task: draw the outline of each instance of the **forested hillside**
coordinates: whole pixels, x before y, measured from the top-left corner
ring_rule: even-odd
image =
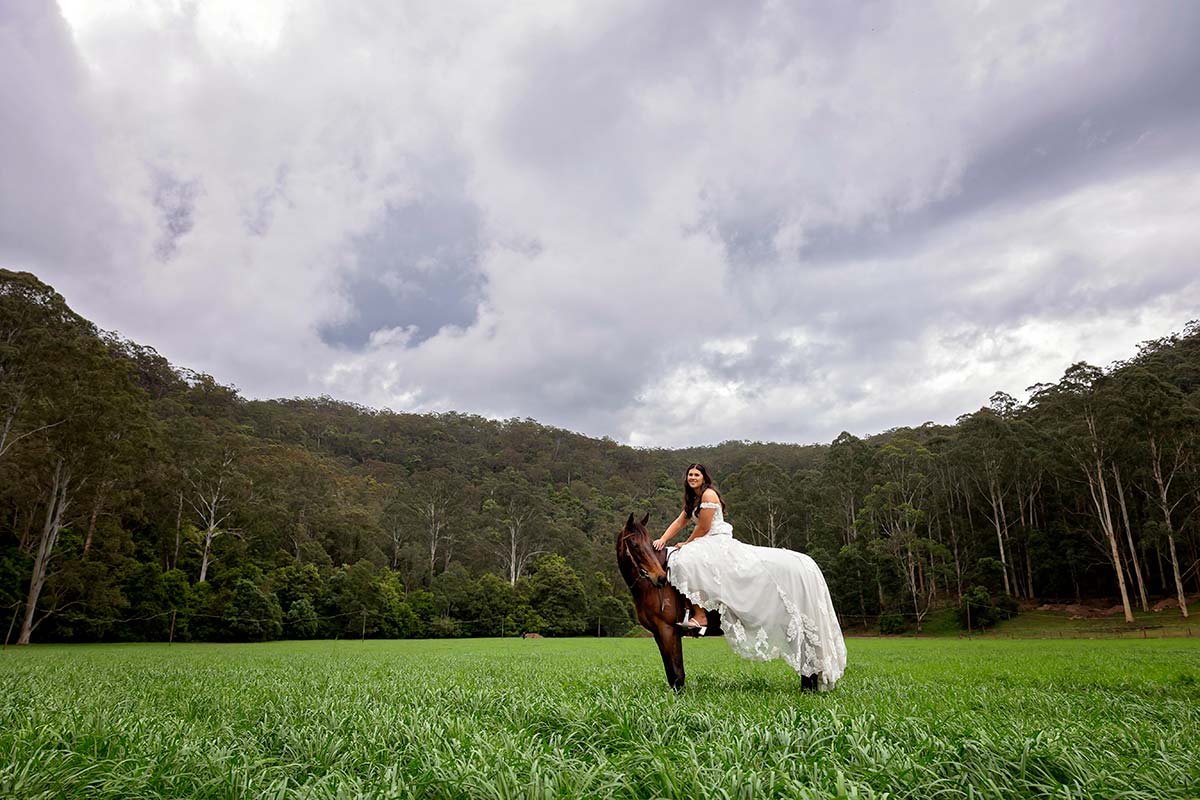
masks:
[[[682,473],[691,460],[707,463],[721,489],[740,539],[807,551],[823,566],[845,625],[916,624],[931,610],[972,599],[979,607],[1003,606],[1012,599],[1113,597],[1129,610],[1200,592],[1197,507],[1200,496],[1200,326],[1143,345],[1132,359],[1105,369],[1077,363],[1057,383],[1036,386],[1027,405],[1001,393],[953,425],[895,429],[864,440],[844,433],[827,446],[736,442],[683,450],[636,449],[519,419],[497,421],[464,414],[412,414],[370,409],[325,397],[250,401],[212,376],[174,367],[150,348],[98,330],[33,275],[0,270],[0,607],[12,641],[167,640],[259,640],[285,637],[621,634],[631,627],[628,593],[615,569],[612,540],[628,512],[649,512],[656,532],[678,513]]]

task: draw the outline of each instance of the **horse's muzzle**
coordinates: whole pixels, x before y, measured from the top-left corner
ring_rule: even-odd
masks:
[[[666,585],[667,579],[665,574],[660,574],[656,576],[652,576],[644,569],[638,569],[642,578],[648,581],[657,588],[661,588]]]

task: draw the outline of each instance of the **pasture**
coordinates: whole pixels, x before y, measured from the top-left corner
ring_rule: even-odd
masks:
[[[657,649],[648,639],[506,640],[285,642],[257,645],[96,645],[10,649],[0,657],[0,795],[7,797],[605,797],[1063,797],[1183,798],[1200,796],[1200,641],[1194,639],[1045,641],[850,639],[850,669],[835,692],[801,694],[797,677],[782,665],[741,662],[718,640],[686,642],[687,687],[680,695],[667,690]]]

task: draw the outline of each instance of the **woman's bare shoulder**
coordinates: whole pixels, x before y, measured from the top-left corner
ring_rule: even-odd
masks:
[[[702,502],[719,502],[719,495],[717,491],[711,487],[704,490],[701,498]]]

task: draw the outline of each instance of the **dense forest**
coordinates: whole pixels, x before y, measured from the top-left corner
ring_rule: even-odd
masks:
[[[628,512],[651,512],[651,530],[662,530],[678,512],[683,471],[691,461],[706,462],[718,483],[739,539],[807,551],[823,567],[845,627],[916,628],[931,610],[950,607],[1013,608],[1022,601],[1111,597],[1132,621],[1132,609],[1167,605],[1186,615],[1186,596],[1200,591],[1197,507],[1200,502],[1200,325],[1141,345],[1132,359],[1103,368],[1077,363],[1057,383],[1035,385],[1026,404],[1003,393],[950,426],[927,424],[861,439],[844,432],[827,446],[737,442],[679,450],[637,449],[520,419],[498,421],[465,414],[412,414],[367,408],[327,397],[248,401],[216,378],[173,366],[151,348],[103,331],[73,312],[59,294],[29,273],[0,270],[0,602],[8,642],[126,640],[256,641],[276,638],[504,636],[533,631],[551,635],[619,635],[632,628],[629,595],[614,566],[613,539]]]

